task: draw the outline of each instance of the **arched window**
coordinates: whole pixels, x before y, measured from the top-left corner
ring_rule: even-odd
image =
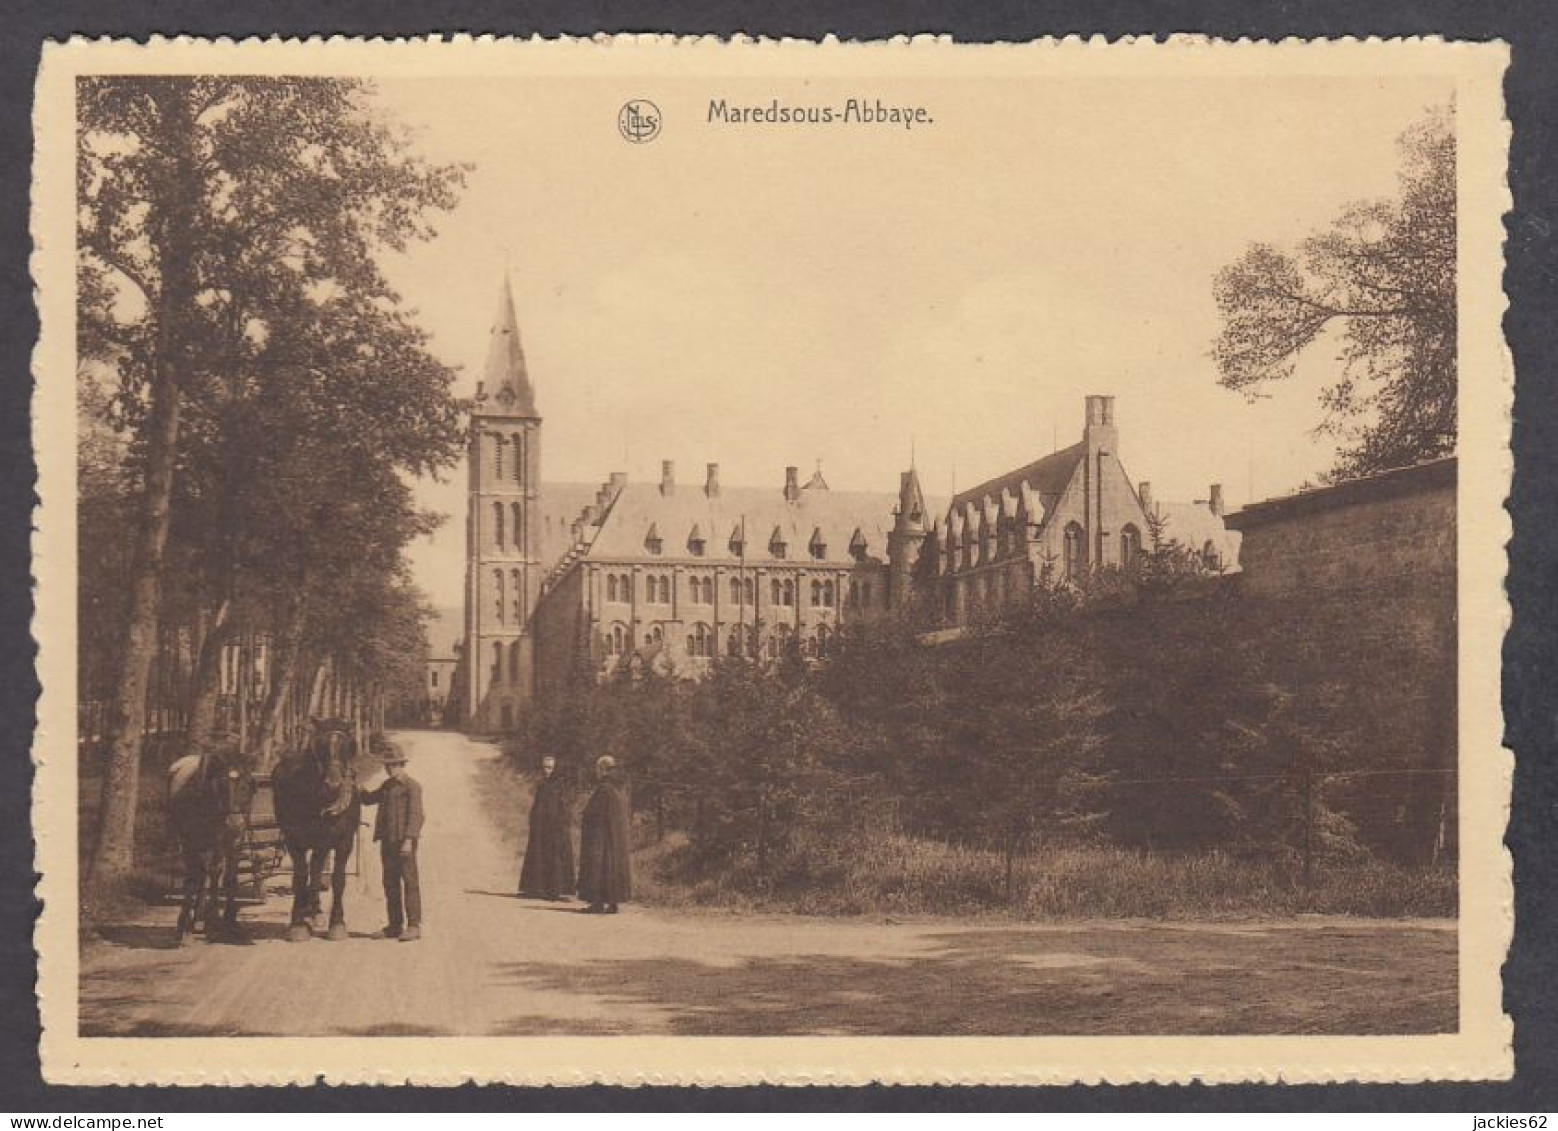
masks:
[[[738,605],[742,602],[741,587],[741,579],[732,576],[729,583],[730,595],[730,602]]]
[[[502,669],[503,647],[502,643],[494,641],[493,646],[493,655],[489,682],[495,684],[501,681]]]
[[[624,626],[620,625],[616,625],[613,629],[613,641],[615,653],[620,654],[625,653],[627,642]]]
[[[502,502],[493,502],[494,524],[494,544],[500,550],[505,549],[505,535],[504,508]]]
[[[824,607],[831,608],[835,607],[835,585],[833,581],[829,580],[823,582],[822,589],[822,603]]]
[[[494,569],[493,574],[495,613],[498,623],[503,623],[505,610],[505,600],[504,575],[502,569]]]
[[[793,607],[795,603],[795,593],[793,581],[786,579],[783,584],[783,605],[787,607]]]
[[[755,583],[751,578],[743,580],[743,603],[750,605],[755,604]]]
[[[523,483],[525,475],[525,438],[523,433],[516,433],[513,438],[513,477],[515,482]]]
[[[1137,565],[1141,554],[1141,535],[1139,529],[1133,524],[1126,524],[1122,529],[1120,537],[1120,561],[1123,568],[1132,569]]]
[[[731,629],[729,634],[727,644],[727,652],[730,657],[739,657],[742,653],[742,631],[739,626]]]
[[[671,583],[670,578],[666,576],[662,576],[659,583],[660,587],[660,602],[664,604],[671,604]]]
[[[606,599],[610,602],[616,602],[618,599],[618,587],[617,576],[613,574],[608,574],[607,579],[607,586]]]
[[[771,583],[771,592],[772,604],[776,606],[782,604],[782,587],[779,579],[773,579]]]
[[[512,523],[512,541],[514,549],[520,552],[525,552],[527,548],[525,544],[525,529],[521,504],[517,502],[510,503]]]
[[[663,630],[661,625],[654,625],[651,631],[651,641],[656,644],[663,643]]]
[[[505,440],[502,435],[494,434],[494,458],[495,478],[502,479],[504,472],[504,456]]]
[[[523,623],[523,606],[524,595],[519,568],[513,568],[510,574],[512,615],[514,624],[519,625]]]
[[[618,592],[620,600],[624,602],[631,602],[633,593],[632,578],[630,574],[622,574],[619,578]]]
[[[1067,581],[1079,580],[1086,567],[1086,555],[1083,531],[1079,524],[1073,522],[1064,527],[1063,560],[1064,576]]]
[[[817,580],[812,580],[810,588],[810,603],[811,607],[818,607],[821,603],[821,582]]]
[[[710,630],[706,624],[700,622],[694,625],[692,633],[687,637],[687,651],[690,656],[701,658],[709,658],[712,654],[712,642]]]
[[[521,649],[519,640],[514,640],[509,646],[509,679],[511,683],[518,682],[520,678],[520,659]]]

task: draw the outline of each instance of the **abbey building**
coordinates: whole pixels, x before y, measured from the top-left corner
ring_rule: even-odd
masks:
[[[679,482],[672,462],[664,461],[658,482],[635,483],[616,471],[597,484],[551,483],[542,480],[542,420],[521,345],[510,287],[505,281],[472,416],[468,456],[467,561],[464,638],[454,678],[455,721],[475,732],[513,727],[537,695],[553,694],[582,673],[602,677],[625,666],[696,677],[721,656],[771,660],[796,647],[803,657],[826,658],[842,627],[859,620],[898,614],[930,627],[955,627],[1024,597],[1034,586],[1079,580],[1087,570],[1131,565],[1156,531],[1193,548],[1213,570],[1237,568],[1238,536],[1225,528],[1220,487],[1193,504],[1154,502],[1148,483],[1132,484],[1121,460],[1113,397],[1088,396],[1080,441],[963,492],[940,506],[927,500],[914,468],[900,474],[897,492],[834,491],[819,468],[803,483],[795,465],[766,487],[725,486],[714,462],[693,482]]]

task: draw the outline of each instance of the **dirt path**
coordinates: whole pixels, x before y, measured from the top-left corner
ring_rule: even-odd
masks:
[[[370,937],[385,922],[376,851],[370,845],[348,890],[348,942],[285,943],[286,902],[282,897],[244,913],[253,943],[171,949],[173,908],[154,908],[139,922],[106,927],[82,951],[81,1022],[86,1035],[513,1035],[546,1033],[821,1034],[1375,1033],[1448,1031],[1456,1026],[1454,923],[1315,920],[1277,923],[1036,925],[923,918],[907,922],[668,912],[629,906],[617,917],[580,916],[571,907],[516,899],[517,862],[478,796],[478,782],[495,749],[451,733],[409,732],[399,736],[427,798],[428,818],[421,852],[426,938],[410,945]]]

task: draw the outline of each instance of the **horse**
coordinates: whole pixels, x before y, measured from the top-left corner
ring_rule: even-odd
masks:
[[[170,814],[184,864],[183,898],[177,924],[177,944],[185,947],[199,924],[204,926],[208,942],[216,939],[210,913],[219,889],[226,901],[220,929],[221,937],[237,938],[237,894],[240,845],[249,823],[249,812],[254,792],[254,780],[247,761],[240,754],[235,740],[228,739],[199,754],[184,755],[168,768],[168,799]]]
[[[314,719],[308,740],[277,766],[273,776],[275,812],[293,868],[293,901],[287,938],[295,942],[310,940],[321,912],[320,893],[327,855],[333,859],[331,874],[332,900],[326,937],[334,942],[348,938],[344,906],[346,872],[360,821],[361,808],[353,763],[357,750],[351,723],[341,719]]]

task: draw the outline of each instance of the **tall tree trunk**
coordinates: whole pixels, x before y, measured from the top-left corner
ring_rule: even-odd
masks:
[[[276,642],[269,666],[269,684],[256,738],[256,747],[260,772],[268,772],[275,763],[276,744],[288,713],[293,685],[298,671],[305,614],[302,602],[297,602],[289,613]]]
[[[157,646],[163,575],[181,419],[182,389],[187,348],[184,325],[196,289],[191,242],[197,177],[190,87],[173,85],[161,108],[172,153],[166,182],[158,187],[151,241],[157,252],[161,279],[155,298],[156,336],[150,376],[148,413],[144,427],[145,469],[123,652],[115,684],[108,761],[102,787],[101,822],[88,873],[89,884],[99,890],[120,880],[133,868],[139,780],[149,678]]]
[[[186,749],[193,751],[201,749],[211,738],[217,719],[217,710],[222,690],[224,653],[228,644],[235,638],[235,626],[230,617],[231,601],[224,600],[218,609],[210,629],[206,634],[197,663],[194,682],[195,694],[191,704],[186,739]]]

